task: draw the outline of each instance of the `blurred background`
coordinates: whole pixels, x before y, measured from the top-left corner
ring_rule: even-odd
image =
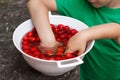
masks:
[[[0,0],[0,33],[3,32],[10,32],[14,30],[16,26],[25,20],[29,18],[29,16],[25,6],[26,2],[26,0]]]

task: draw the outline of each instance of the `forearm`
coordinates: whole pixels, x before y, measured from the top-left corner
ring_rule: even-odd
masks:
[[[47,8],[49,7],[44,4],[39,1],[41,0],[33,0],[35,1],[32,0],[28,2],[27,6],[32,20],[34,25],[35,26],[37,31],[42,43],[43,43],[45,47],[46,46],[50,45],[48,46],[52,45],[50,46],[54,45],[55,40],[56,42],[54,35],[50,26],[48,15],[49,8]]]
[[[120,37],[120,25],[115,23],[107,23],[109,24],[104,24],[96,26],[94,26],[88,29],[82,31],[83,34],[87,35],[88,39],[89,40],[93,40],[105,38],[111,38],[116,39]]]

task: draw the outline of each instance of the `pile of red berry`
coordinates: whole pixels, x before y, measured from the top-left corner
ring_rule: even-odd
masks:
[[[23,52],[24,52],[29,55],[34,57],[46,60],[63,60],[73,58],[78,56],[78,51],[76,51],[72,53],[64,53],[64,51],[65,51],[68,40],[75,34],[78,32],[76,29],[72,29],[68,26],[62,25],[64,24],[59,24],[57,25],[51,24],[51,27],[54,33],[56,40],[64,44],[62,46],[58,46],[55,52],[54,51],[54,55],[51,50],[49,50],[45,53],[42,53],[40,49],[38,47],[40,44],[40,38],[38,36],[36,29],[34,28],[26,34],[24,36],[22,39],[21,45]]]

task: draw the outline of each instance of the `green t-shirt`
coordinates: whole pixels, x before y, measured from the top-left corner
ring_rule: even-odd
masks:
[[[91,51],[85,56],[84,61],[84,65],[83,63],[80,67],[80,80],[120,80],[120,47],[114,39],[100,39],[95,41],[95,44]],[[95,8],[90,5],[87,0],[56,0],[57,8],[60,15],[63,15],[75,18],[87,24],[87,25],[91,27],[92,26],[101,24],[113,22],[118,23],[120,24],[120,8],[112,9],[113,8],[103,7],[99,8]]]

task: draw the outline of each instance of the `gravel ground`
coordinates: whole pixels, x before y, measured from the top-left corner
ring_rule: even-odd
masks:
[[[12,36],[13,32],[18,25],[24,21],[30,18],[30,17],[27,10],[25,6],[26,2],[26,0],[0,0],[0,80],[79,80],[79,66],[74,69],[73,70],[62,75],[53,77],[54,76],[49,76],[42,74],[42,73],[35,70],[27,64],[20,53],[15,47],[13,44],[12,40]]]

